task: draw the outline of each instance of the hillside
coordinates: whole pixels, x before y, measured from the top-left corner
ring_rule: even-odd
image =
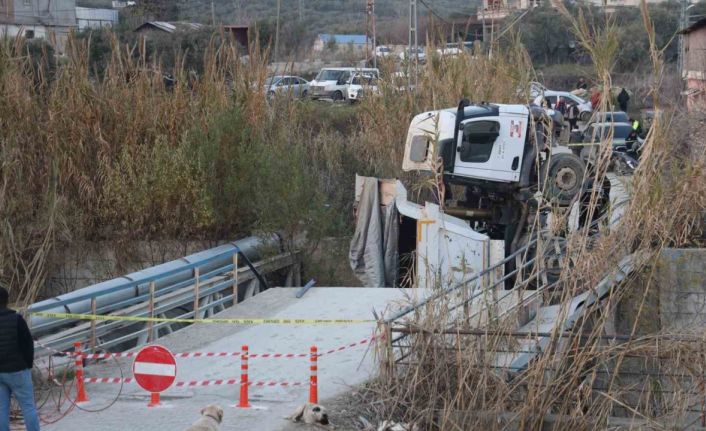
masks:
[[[301,6],[302,21],[309,27],[314,27],[323,31],[351,31],[355,29],[364,29],[366,0],[281,0],[281,15],[283,22],[298,20]],[[276,18],[276,0],[214,0],[216,21],[245,23]],[[463,17],[475,11],[479,2],[475,0],[429,0],[424,2],[443,18]],[[210,2],[206,0],[179,0],[179,9],[180,19],[204,22],[209,22],[211,18]],[[376,14],[380,22],[388,22],[407,17],[409,12],[409,3],[405,0],[378,0],[376,7]],[[420,16],[430,12],[421,2],[418,7]]]

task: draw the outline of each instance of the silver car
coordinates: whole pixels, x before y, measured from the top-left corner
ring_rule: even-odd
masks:
[[[288,94],[294,97],[303,98],[307,97],[309,90],[309,82],[303,78],[296,76],[279,75],[268,78],[265,82],[264,90],[268,98],[273,97],[277,94]]]

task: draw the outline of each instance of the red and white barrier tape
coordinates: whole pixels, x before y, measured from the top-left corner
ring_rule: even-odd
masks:
[[[74,356],[77,354],[73,351],[60,351],[51,347],[45,345],[38,341],[35,341],[35,344],[44,349],[52,353],[52,355],[69,356]]]
[[[240,385],[240,379],[217,379],[215,380],[205,380],[179,381],[174,383],[174,387],[216,386],[219,385]],[[288,387],[295,387],[304,386],[304,383],[300,382],[260,381],[249,381],[247,386],[256,387],[273,387],[277,386]],[[135,378],[106,378],[92,377],[90,378],[84,378],[84,383],[130,384],[135,382]]]
[[[237,357],[241,355],[241,352],[185,352],[173,354],[177,358],[197,358],[220,357]],[[271,359],[284,358],[288,359],[295,358],[302,358],[309,357],[310,353],[251,353],[248,355],[250,359]],[[318,354],[319,357],[339,352],[345,350],[374,342],[378,337],[371,337],[360,341],[352,343],[322,352]],[[82,356],[86,359],[104,359],[113,358],[132,357],[136,356],[137,352],[118,352],[114,353],[105,353],[85,354]],[[68,354],[73,355],[73,352],[66,352],[62,354]]]

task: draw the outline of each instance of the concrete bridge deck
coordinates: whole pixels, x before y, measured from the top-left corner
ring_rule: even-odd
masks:
[[[97,413],[75,410],[56,424],[45,426],[46,430],[73,430],[77,429],[108,430],[174,430],[185,429],[198,418],[202,407],[214,403],[225,408],[222,430],[281,430],[289,425],[283,418],[308,399],[308,386],[288,387],[250,388],[251,403],[263,409],[242,410],[232,407],[237,403],[239,386],[211,386],[192,388],[172,388],[162,394],[163,407],[147,408],[148,394],[133,383],[125,385],[118,401],[107,410]],[[323,351],[365,339],[373,334],[375,323],[322,325],[222,325],[210,324],[194,325],[160,339],[159,343],[175,353],[196,351],[209,352],[239,351],[242,344],[248,344],[251,353],[307,353],[311,345],[316,345]],[[294,298],[298,288],[272,288],[215,316],[221,318],[374,319],[373,312],[393,311],[403,305],[407,296],[419,294],[416,290],[369,288],[313,288],[301,299]],[[375,357],[367,344],[321,357],[319,361],[319,399],[335,397],[370,378],[375,372]],[[237,378],[240,374],[240,361],[238,357],[194,358],[177,359],[177,381]],[[309,357],[288,359],[250,359],[250,380],[309,382]],[[87,377],[120,377],[120,367],[127,378],[132,376],[130,359],[109,359],[87,367]],[[86,409],[98,409],[110,403],[118,395],[119,384],[89,384],[87,390],[90,401]]]

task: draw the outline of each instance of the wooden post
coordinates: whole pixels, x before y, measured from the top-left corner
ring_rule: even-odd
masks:
[[[301,281],[301,266],[298,262],[294,267],[294,272],[295,270],[294,277],[294,287],[298,287],[302,286]]]
[[[198,267],[194,269],[194,276],[195,280],[194,289],[193,314],[193,320],[197,320],[199,318],[200,302],[200,270]]]
[[[382,359],[381,363],[382,363],[381,371],[383,380],[391,379],[394,375],[394,369],[395,363],[392,342],[392,335],[390,323],[384,322],[379,322],[378,325],[379,333],[379,337],[377,341],[378,351]]]
[[[152,318],[154,317],[155,300],[154,295],[155,297],[155,283],[151,282],[149,286],[149,317]],[[154,322],[150,320],[147,325],[148,329],[148,343],[154,342],[154,332],[153,330],[154,326]]]
[[[96,352],[96,346],[97,342],[96,331],[97,321],[93,318],[90,323],[91,329],[91,335],[90,342],[91,352],[94,353]],[[95,297],[91,297],[91,313],[95,316],[97,313],[97,302]]]
[[[238,264],[239,263],[238,252],[236,251],[233,255],[233,305],[237,304],[238,302],[239,271]]]

